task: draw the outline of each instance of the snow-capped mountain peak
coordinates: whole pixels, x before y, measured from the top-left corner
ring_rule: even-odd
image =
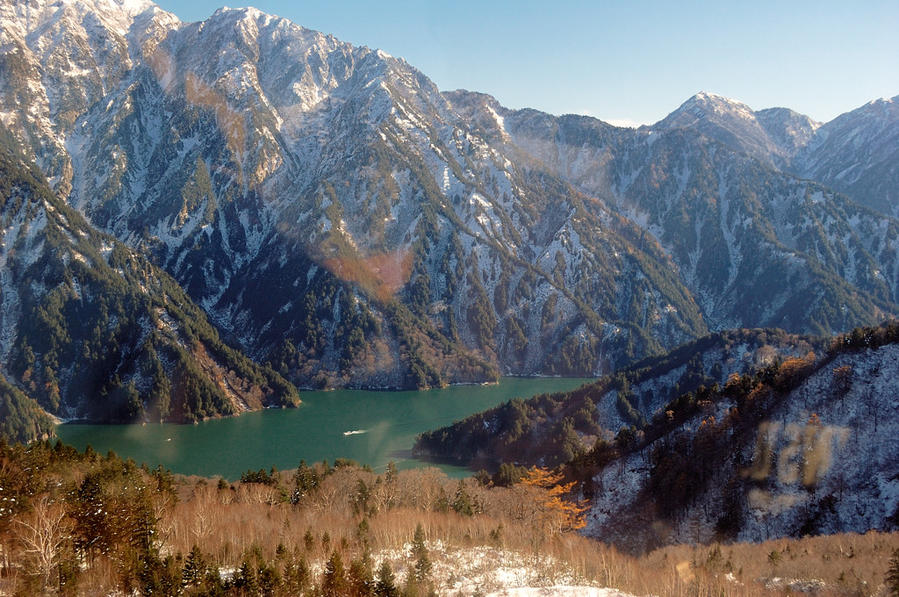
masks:
[[[885,105],[897,103],[897,100],[899,100],[899,95],[891,98],[885,97],[878,98],[870,101],[865,105],[872,106],[881,105]]]
[[[122,36],[126,35],[135,17],[150,10],[160,10],[151,0],[80,0],[70,1],[48,0],[28,0],[24,2],[13,0],[4,0],[0,5],[0,22],[6,27],[13,24],[17,27],[24,26],[25,32],[29,34],[49,26],[55,21],[66,17],[80,23],[85,27],[90,26],[90,21],[95,19],[104,27]]]
[[[655,130],[670,130],[681,129],[694,130],[729,147],[748,154],[769,164],[784,167],[797,151],[807,143],[818,126],[812,119],[792,111],[781,112],[779,108],[755,112],[745,103],[708,92],[700,92],[690,98],[664,119],[651,127]]]
[[[717,94],[701,91],[687,100],[677,109],[655,126],[669,127],[686,126],[700,119],[716,119],[724,117],[737,117],[749,120],[753,120],[753,110],[743,103]]]

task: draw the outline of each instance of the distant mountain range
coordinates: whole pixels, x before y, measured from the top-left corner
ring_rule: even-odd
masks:
[[[106,261],[105,245],[131,255],[156,276],[180,286],[178,303],[212,325],[234,358],[254,360],[252,380],[278,403],[292,403],[296,393],[282,379],[303,387],[424,387],[493,379],[502,374],[596,375],[719,329],[773,325],[798,333],[830,333],[877,322],[899,312],[899,246],[896,99],[873,102],[823,125],[781,107],[757,112],[738,102],[701,92],[655,126],[620,129],[592,118],[507,110],[489,96],[464,91],[444,92],[402,59],[345,43],[253,9],[221,9],[201,23],[184,23],[145,0],[89,0],[70,2],[0,0],[0,120],[24,158],[14,168],[37,168],[28,193],[55,194],[85,233],[78,238]],[[6,218],[0,291],[3,297],[0,367],[13,386],[33,395],[48,412],[109,420],[176,416],[160,414],[147,376],[123,365],[113,367],[128,398],[89,398],[63,369],[73,362],[13,324],[31,308],[8,261],[22,227]],[[31,389],[20,353],[27,335],[36,371],[53,371],[58,390]],[[189,411],[200,418],[266,403],[228,399],[230,407]],[[61,258],[66,249],[53,245],[63,279],[78,262]],[[71,336],[71,355],[90,350],[86,338]],[[175,361],[160,357],[160,367],[170,376]],[[199,377],[214,385],[210,368]],[[75,314],[62,310],[60,326]]]

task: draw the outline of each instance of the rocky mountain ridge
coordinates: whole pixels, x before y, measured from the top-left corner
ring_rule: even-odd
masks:
[[[532,110],[506,111],[488,96],[458,92],[448,95],[464,113],[512,152],[534,159],[587,195],[596,196],[645,231],[645,237],[657,240],[679,268],[679,275],[697,301],[710,328],[721,329],[759,325],[817,333],[850,328],[866,320],[880,321],[896,300],[895,256],[896,221],[865,209],[819,184],[795,178],[728,144],[728,133],[718,122],[728,123],[728,131],[747,128],[760,134],[761,126],[744,105],[703,93],[685,104],[660,126],[628,132],[587,117],[546,115]],[[503,131],[489,121],[493,112],[502,116]]]

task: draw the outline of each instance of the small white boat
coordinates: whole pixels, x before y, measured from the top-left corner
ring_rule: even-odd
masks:
[[[343,432],[343,435],[346,436],[354,435],[363,434],[367,432],[367,430],[349,430]]]

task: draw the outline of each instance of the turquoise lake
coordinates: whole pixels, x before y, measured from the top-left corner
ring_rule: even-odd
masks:
[[[349,390],[301,392],[302,405],[295,409],[272,409],[244,414],[238,417],[205,421],[195,425],[159,424],[131,425],[102,425],[66,424],[56,427],[61,441],[81,449],[89,445],[102,454],[111,450],[124,457],[153,466],[161,464],[177,473],[224,477],[230,480],[238,479],[243,471],[274,467],[283,470],[297,467],[301,459],[310,463],[347,457],[381,472],[391,459],[400,469],[431,464],[411,458],[411,449],[418,433],[443,426],[516,397],[527,398],[535,395],[573,389],[590,380],[565,378],[503,378],[498,384],[457,386],[427,391],[373,391]],[[466,470],[455,467],[440,466],[454,477],[470,473]]]

